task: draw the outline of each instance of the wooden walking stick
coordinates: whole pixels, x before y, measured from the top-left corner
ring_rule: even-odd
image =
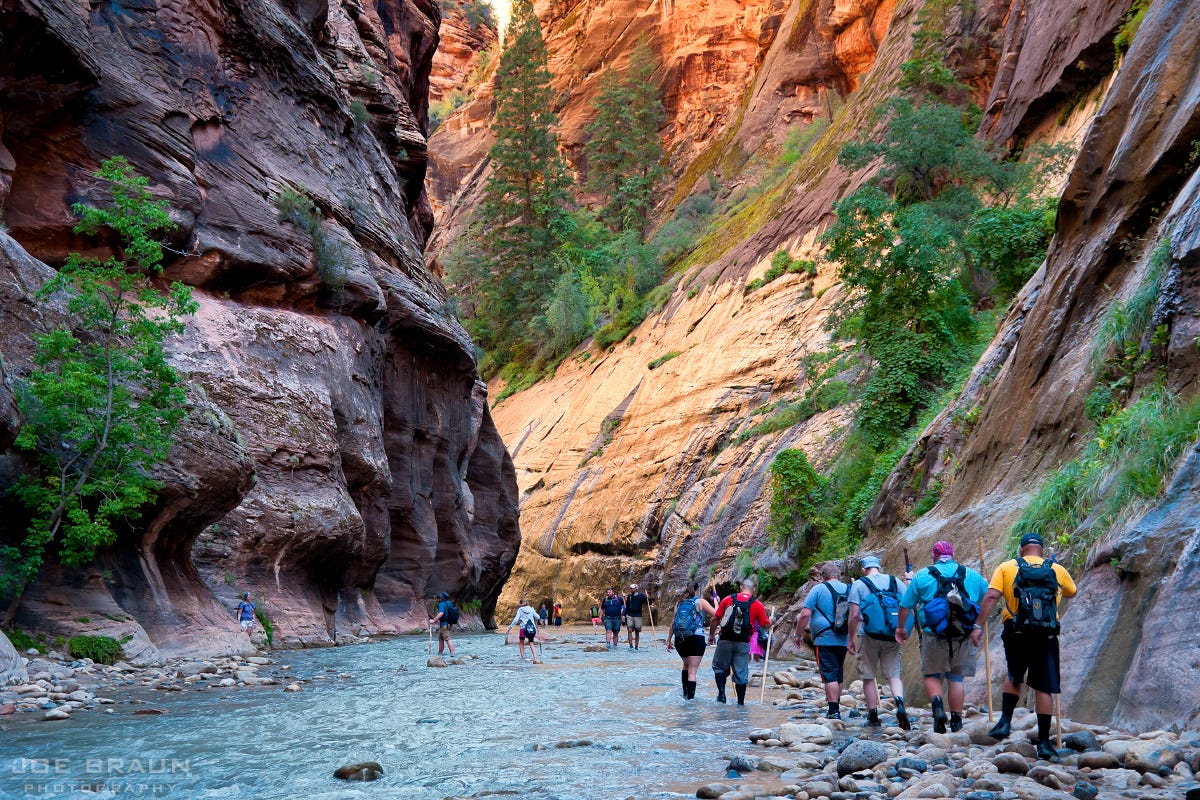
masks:
[[[987,692],[988,722],[992,724],[994,714],[992,676],[990,661],[990,641],[988,621],[986,617],[983,621],[983,640],[985,659],[985,673]],[[984,561],[984,548],[983,537],[979,536],[980,572],[986,580]]]
[[[427,647],[427,653],[432,653],[432,629],[431,624],[427,622],[427,630],[429,637]]]
[[[770,651],[773,637],[773,630],[775,622],[775,610],[773,606],[770,615],[771,626],[768,633],[768,639],[764,654],[764,667],[761,681],[760,696],[760,705],[764,705],[765,689],[768,672]]]
[[[646,606],[649,616],[652,633],[653,646],[656,648],[658,647],[656,630],[654,622],[652,607],[649,599],[647,596]]]

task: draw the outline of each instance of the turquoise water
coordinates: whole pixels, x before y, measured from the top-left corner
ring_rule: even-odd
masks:
[[[340,800],[348,798],[400,798],[418,800],[494,795],[546,799],[693,797],[697,783],[723,778],[727,754],[744,751],[748,727],[778,725],[787,713],[751,704],[742,708],[716,704],[708,659],[700,669],[698,699],[685,704],[679,691],[679,659],[659,647],[585,654],[582,642],[600,642],[602,634],[558,634],[578,641],[547,643],[541,666],[519,661],[516,647],[494,633],[458,637],[458,655],[480,657],[446,669],[427,668],[426,638],[404,638],[372,644],[275,654],[299,678],[350,672],[352,679],[309,682],[301,693],[284,693],[281,686],[250,689],[208,689],[182,693],[153,692],[150,703],[169,712],[160,716],[132,716],[138,705],[118,704],[113,715],[80,711],[68,722],[23,721],[0,734],[0,796],[19,798],[202,798]],[[367,760],[381,762],[386,775],[374,783],[348,784],[331,778],[337,766]],[[589,746],[558,749],[556,742],[589,739]]]

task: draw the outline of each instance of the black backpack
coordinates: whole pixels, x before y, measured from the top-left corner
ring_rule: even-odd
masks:
[[[933,567],[926,568],[935,580],[937,585],[933,599],[923,605],[923,613],[925,624],[938,638],[954,641],[964,640],[970,636],[980,612],[979,605],[970,599],[965,588],[966,567],[959,565],[957,570],[952,576],[946,576]]]
[[[450,603],[443,613],[442,620],[448,625],[454,625],[458,623],[460,618],[460,611],[451,600],[446,602]]]
[[[849,610],[849,587],[843,592],[837,592],[829,582],[824,583],[830,594],[834,609],[832,617],[819,608],[817,610],[828,620],[830,630],[836,634],[846,634],[848,630]]]
[[[1017,561],[1018,569],[1013,584],[1013,591],[1018,604],[1014,620],[1014,628],[1019,631],[1055,635],[1059,632],[1057,605],[1059,583],[1052,561],[1046,560],[1036,566],[1018,556]]]
[[[744,601],[739,600],[734,594],[731,605],[723,614],[721,628],[721,639],[738,642],[749,642],[752,628],[750,616],[750,609],[754,598]]]

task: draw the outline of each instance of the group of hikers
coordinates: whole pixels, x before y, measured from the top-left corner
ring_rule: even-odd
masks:
[[[602,623],[605,631],[606,643],[610,649],[619,646],[621,626],[627,627],[627,641],[629,648],[636,650],[640,649],[640,639],[643,628],[643,617],[646,612],[652,613],[648,596],[638,588],[638,584],[632,583],[629,587],[629,593],[624,596],[618,595],[613,587],[607,588],[605,597],[598,605],[591,608],[593,626]]]
[[[865,696],[868,726],[881,728],[879,680],[887,680],[895,703],[898,727],[912,729],[901,678],[901,648],[916,628],[920,642],[921,670],[932,710],[934,732],[958,731],[963,727],[964,679],[975,675],[984,622],[1001,602],[1002,640],[1007,666],[1000,717],[988,734],[997,739],[1007,738],[1023,685],[1035,691],[1039,758],[1050,759],[1057,755],[1050,738],[1055,696],[1060,691],[1059,601],[1077,591],[1068,570],[1043,555],[1044,542],[1037,533],[1021,536],[1018,557],[1000,564],[988,582],[978,571],[957,562],[950,542],[940,541],[932,546],[933,564],[914,573],[908,564],[903,578],[883,573],[879,557],[868,555],[859,560],[864,574],[850,584],[844,583],[839,565],[830,561],[820,566],[820,582],[807,593],[796,626],[797,644],[813,646],[828,705],[826,718],[840,719],[840,701],[846,655],[853,655]],[[750,642],[754,635],[769,634],[775,621],[756,597],[754,579],[745,579],[738,592],[718,601],[714,590],[711,602],[701,594],[700,583],[690,584],[676,610],[667,647],[676,650],[685,663],[680,676],[685,699],[695,698],[698,669],[707,644],[716,644],[712,662],[718,701],[725,704],[727,680],[732,677],[738,705],[744,704],[749,677]]]

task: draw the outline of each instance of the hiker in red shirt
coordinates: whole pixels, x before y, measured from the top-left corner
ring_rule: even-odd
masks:
[[[772,624],[762,603],[754,598],[755,582],[751,577],[741,581],[741,592],[723,599],[718,606],[710,628],[710,644],[719,630],[720,637],[716,644],[712,664],[718,691],[717,702],[726,703],[725,685],[727,677],[732,670],[738,705],[744,705],[746,689],[749,681],[749,640],[755,624],[767,631]]]

